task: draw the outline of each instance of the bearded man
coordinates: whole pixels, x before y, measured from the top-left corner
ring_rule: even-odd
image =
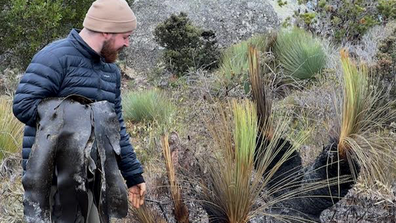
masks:
[[[128,47],[130,43],[130,37],[137,26],[136,18],[133,12],[125,0],[97,0],[90,6],[83,23],[84,28],[80,31],[73,29],[65,39],[58,40],[46,46],[35,55],[22,78],[15,94],[13,108],[14,115],[22,122],[26,124],[24,132],[22,156],[24,173],[23,184],[26,192],[28,186],[35,187],[28,183],[41,174],[37,173],[29,173],[29,158],[31,149],[34,144],[38,125],[38,105],[47,98],[63,98],[73,95],[79,95],[94,101],[107,101],[112,105],[117,116],[119,124],[120,144],[120,154],[117,163],[128,188],[130,201],[137,208],[143,204],[146,187],[142,176],[143,170],[141,165],[137,158],[129,139],[123,119],[122,112],[120,87],[121,83],[121,76],[119,68],[114,64],[118,54],[124,47]],[[85,222],[97,222],[95,215],[95,208],[97,204],[93,203],[90,213],[91,217],[83,220]],[[52,221],[58,222],[54,213],[60,216],[65,215],[61,209],[51,208]],[[55,168],[53,183],[56,189],[57,177]],[[56,205],[56,190],[51,198]],[[32,204],[24,203],[25,207]],[[34,222],[39,219],[33,220],[28,220]]]

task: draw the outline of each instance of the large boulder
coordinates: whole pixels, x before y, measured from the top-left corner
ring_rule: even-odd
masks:
[[[126,52],[127,60],[128,65],[132,67],[139,72],[147,72],[155,65],[162,49],[154,40],[153,31],[158,24],[166,19],[172,14],[181,12],[185,12],[191,20],[193,24],[205,29],[212,29],[216,34],[220,47],[226,47],[232,44],[248,38],[257,33],[264,33],[278,26],[279,22],[278,17],[271,4],[266,1],[260,0],[186,0],[182,1],[178,0],[135,0],[134,4],[131,6],[137,16],[138,22],[138,28],[132,36],[132,43]]]

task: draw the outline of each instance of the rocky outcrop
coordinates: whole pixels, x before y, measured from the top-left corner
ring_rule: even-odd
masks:
[[[269,30],[273,29],[279,25],[278,17],[271,4],[266,1],[258,0],[241,0],[237,1],[231,0],[187,0],[183,1],[177,0],[136,0],[132,6],[138,20],[138,28],[131,37],[132,43],[126,53],[126,59],[129,66],[140,72],[146,72],[156,64],[162,50],[160,46],[155,42],[153,32],[156,26],[174,13],[185,12],[194,24],[204,29],[212,29],[216,34],[218,41],[220,47],[225,47],[248,38],[257,33],[264,33]]]

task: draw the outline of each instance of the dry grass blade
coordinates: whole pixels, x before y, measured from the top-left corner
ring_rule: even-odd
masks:
[[[257,106],[257,112],[260,125],[260,128],[267,127],[268,132],[264,132],[264,135],[271,138],[272,132],[272,128],[268,127],[270,123],[268,123],[271,112],[272,103],[270,98],[267,97],[268,93],[264,87],[264,84],[261,77],[260,63],[259,62],[258,52],[253,46],[249,46],[248,60],[249,66],[250,81],[251,83],[253,99]],[[263,131],[263,129],[260,130]]]
[[[365,110],[370,103],[370,95],[368,79],[368,74],[366,68],[363,66],[359,68],[351,62],[346,52],[342,51],[341,53],[342,59],[342,65],[344,72],[344,97],[342,115],[342,122],[340,136],[339,146],[339,150],[341,157],[345,158],[346,152],[348,148],[347,142],[347,138],[353,134],[358,133],[361,128],[362,121]]]
[[[169,147],[168,136],[166,133],[162,138],[163,153],[165,160],[166,168],[167,170],[170,187],[171,196],[174,204],[174,212],[176,220],[179,223],[188,223],[189,221],[189,215],[188,210],[182,198],[181,191],[180,187],[177,181],[175,168],[174,167],[172,160],[171,152]]]
[[[145,203],[144,205],[137,209],[135,208],[130,208],[131,210],[131,212],[135,219],[140,223],[165,223],[167,222],[156,213],[154,213]]]
[[[23,124],[17,120],[14,116],[12,112],[12,106],[11,99],[4,97],[0,97],[0,161],[7,153],[13,153],[19,151],[22,144],[23,128]]]
[[[21,181],[20,155],[21,154],[12,154],[4,158],[0,163],[0,213],[0,222],[8,222],[12,223],[23,222],[23,196],[24,192]]]

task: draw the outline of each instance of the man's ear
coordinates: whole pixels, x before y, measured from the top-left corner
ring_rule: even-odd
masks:
[[[110,39],[111,39],[111,38],[113,34],[109,33],[102,33],[102,35],[106,41]]]

